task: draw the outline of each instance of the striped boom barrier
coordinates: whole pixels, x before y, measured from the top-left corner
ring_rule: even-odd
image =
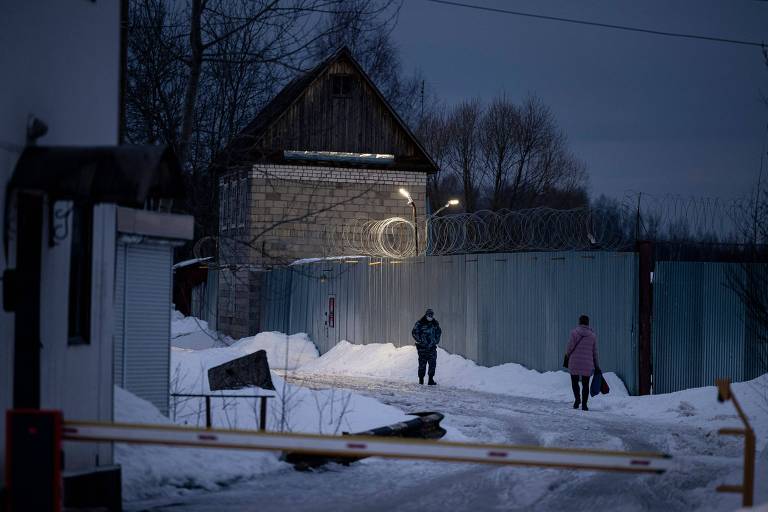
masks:
[[[66,441],[115,442],[232,449],[279,451],[334,456],[363,457],[375,456],[379,457],[522,466],[528,466],[641,473],[664,473],[672,463],[668,455],[651,452],[629,452],[526,446],[478,444],[365,436],[336,436],[307,434],[201,429],[167,426],[110,423],[64,422],[62,439]]]

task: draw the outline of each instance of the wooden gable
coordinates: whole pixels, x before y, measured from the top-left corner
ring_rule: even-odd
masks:
[[[272,160],[283,151],[310,151],[395,154],[395,166],[416,171],[435,172],[435,165],[422,146],[345,48],[338,52],[311,71],[294,80],[265,107],[239,137],[240,141],[247,140],[249,157],[271,155]]]

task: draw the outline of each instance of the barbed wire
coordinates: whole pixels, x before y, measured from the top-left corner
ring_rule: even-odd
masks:
[[[627,192],[622,201],[622,209],[639,214],[641,235],[652,238],[663,237],[687,240],[714,238],[738,243],[753,222],[752,216],[756,208],[755,197],[744,196],[730,199],[711,197],[691,197],[671,194],[659,196],[642,193]]]
[[[555,251],[592,249],[619,250],[626,248],[627,241],[623,227],[625,218],[614,219],[589,208],[562,210],[547,208],[538,208],[526,210],[516,210],[484,211],[433,218],[428,220],[426,229],[429,235],[429,253],[435,255],[483,252],[538,251]]]
[[[418,254],[441,255],[489,252],[594,250],[618,251],[630,250],[637,239],[662,241],[721,243],[745,243],[754,210],[754,198],[743,197],[735,199],[703,198],[668,195],[662,196],[628,193],[621,201],[608,201],[595,206],[563,210],[545,207],[514,210],[483,211],[440,216],[429,216],[418,226],[420,243]],[[331,255],[351,254],[391,258],[403,258],[417,255],[414,223],[399,216],[373,221],[356,221],[340,226],[329,226],[326,232],[325,253]]]

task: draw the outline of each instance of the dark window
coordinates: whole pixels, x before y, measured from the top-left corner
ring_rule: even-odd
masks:
[[[74,204],[72,211],[72,238],[69,283],[68,326],[69,345],[90,343],[91,295],[92,245],[92,228],[93,222],[92,205],[86,204]]]
[[[332,76],[332,94],[335,96],[340,96],[347,97],[351,95],[352,89],[353,79],[352,75],[338,74]]]

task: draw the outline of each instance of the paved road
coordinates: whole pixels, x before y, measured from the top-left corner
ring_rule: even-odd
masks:
[[[673,469],[662,475],[643,475],[370,459],[346,467],[332,466],[314,473],[298,473],[289,468],[249,482],[242,482],[220,492],[193,494],[184,497],[126,504],[126,511],[174,511],[211,512],[232,511],[364,511],[543,510],[735,510],[740,502],[738,496],[717,494],[713,490],[719,483],[739,481],[741,468],[741,447],[738,441],[720,437],[707,429],[626,417],[601,411],[597,401],[590,412],[575,411],[562,402],[523,398],[442,387],[437,388],[370,379],[323,376],[305,376],[301,383],[312,388],[338,387],[355,391],[406,411],[437,410],[447,415],[444,423],[453,433],[484,442],[661,451],[675,454]]]

